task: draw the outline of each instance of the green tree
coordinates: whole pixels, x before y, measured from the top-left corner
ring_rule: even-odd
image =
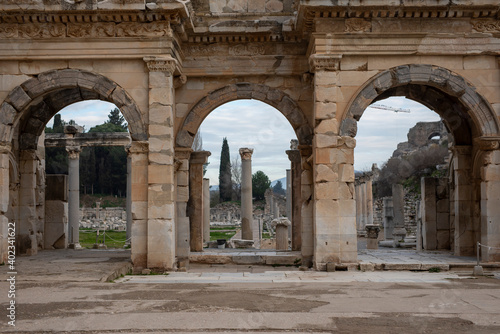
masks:
[[[125,130],[127,129],[127,125],[125,122],[125,120],[120,111],[118,108],[114,108],[110,113],[108,116],[108,120],[106,123],[114,124],[115,125],[119,126]]]
[[[219,176],[219,194],[221,202],[230,201],[232,198],[232,181],[231,170],[230,155],[228,143],[226,137],[223,138],[223,143],[221,151],[220,165]]]
[[[68,174],[68,164],[67,153],[64,147],[48,147],[45,149],[46,155],[46,174]],[[64,133],[64,126],[66,123],[62,118],[60,114],[56,114],[54,117],[53,128],[47,127],[45,129],[45,133]]]
[[[265,197],[265,191],[270,188],[271,182],[268,177],[265,173],[261,171],[258,171],[252,175],[252,194],[255,199],[259,200],[263,200]]]
[[[274,193],[280,195],[285,195],[285,190],[283,188],[282,183],[279,179],[275,185],[274,184],[273,191]]]

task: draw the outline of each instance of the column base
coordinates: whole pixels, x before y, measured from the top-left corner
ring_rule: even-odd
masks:
[[[71,243],[73,244],[69,244],[68,247],[69,249],[73,249],[77,250],[79,249],[83,249],[83,247],[79,244],[81,243]]]

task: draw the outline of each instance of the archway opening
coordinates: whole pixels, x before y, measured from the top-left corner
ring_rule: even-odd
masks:
[[[428,65],[405,65],[381,73],[364,85],[361,91],[351,103],[341,126],[341,134],[355,137],[357,132],[357,123],[368,105],[392,96],[404,96],[420,103],[435,111],[442,119],[451,136],[448,136],[451,154],[445,185],[435,178],[421,180],[422,189],[421,208],[421,231],[416,244],[427,250],[446,248],[439,240],[444,234],[438,230],[450,227],[448,234],[455,236],[449,244],[455,255],[474,255],[476,250],[475,243],[487,234],[481,232],[481,207],[483,200],[481,193],[481,176],[476,165],[482,163],[481,143],[489,137],[499,132],[497,119],[490,105],[464,78],[445,69]],[[440,199],[441,191],[447,187],[449,196],[439,210],[436,201]],[[439,219],[442,210],[449,206],[448,219]],[[401,240],[407,235],[401,231]]]
[[[130,231],[127,230],[127,219],[129,208],[127,208],[127,156],[124,146],[128,144],[128,128],[124,118],[115,104],[97,100],[89,100],[72,104],[64,108],[49,121],[45,129],[45,164],[47,184],[51,188],[70,176],[68,168],[72,151],[78,154],[79,176],[79,245],[84,248],[103,247],[110,248],[122,248],[129,243]],[[62,247],[61,241],[57,235],[50,236],[45,234],[45,247]],[[57,206],[56,199],[49,195],[46,205]],[[55,246],[52,241],[59,241]]]
[[[207,245],[211,248],[217,247],[215,241],[225,239],[224,247],[239,247],[242,238],[241,229],[243,204],[241,193],[243,180],[240,148],[253,148],[251,156],[253,215],[252,231],[255,249],[276,249],[275,227],[270,222],[276,217],[287,217],[291,222],[291,188],[287,193],[287,172],[290,168],[291,164],[286,152],[290,150],[291,140],[295,140],[292,148],[296,149],[297,135],[287,119],[280,111],[266,103],[256,100],[242,99],[223,104],[212,111],[202,122],[198,134],[202,140],[202,147],[194,148],[211,152],[203,177],[210,179],[210,241]],[[223,167],[229,162],[231,175],[229,178],[224,177],[229,169]],[[289,189],[291,186],[291,173],[289,173]],[[292,225],[288,230],[292,231]]]
[[[40,74],[12,90],[2,105],[2,111],[8,114],[1,124],[3,139],[13,145],[11,150],[14,161],[19,167],[19,183],[9,191],[9,200],[16,204],[17,222],[17,251],[21,254],[33,255],[41,248],[45,248],[45,239],[46,223],[46,200],[58,192],[48,190],[46,180],[44,134],[46,126],[52,117],[65,107],[77,102],[92,100],[109,101],[122,112],[129,123],[130,134],[125,133],[127,144],[132,136],[132,140],[143,140],[147,138],[144,124],[139,109],[129,94],[115,83],[100,75],[80,70],[55,70]],[[65,209],[73,214],[73,218],[67,213],[67,219],[76,223],[62,231],[61,238],[48,243],[50,249],[56,244],[63,249],[69,236],[76,235],[76,243],[78,243],[79,202],[66,199],[68,203],[76,203],[76,210]],[[72,137],[72,148],[79,148],[70,152],[70,159],[78,161],[80,153],[78,128],[74,125],[70,131],[60,135]],[[79,184],[77,178],[76,182],[66,182],[70,191],[70,199],[72,184],[77,193]],[[65,221],[60,221],[61,225],[72,225]],[[66,187],[55,187],[56,190],[64,190]],[[25,97],[22,99],[15,98],[20,94]],[[71,159],[73,153],[78,159]],[[56,209],[64,211],[64,206]],[[79,170],[77,162],[75,170]]]

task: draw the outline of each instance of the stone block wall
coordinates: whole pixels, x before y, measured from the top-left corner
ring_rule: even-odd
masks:
[[[424,177],[421,181],[422,205],[421,204],[422,226],[422,234],[423,248],[427,250],[444,249],[450,249],[450,243],[452,236],[450,232],[450,206],[448,186],[448,178],[438,178]]]

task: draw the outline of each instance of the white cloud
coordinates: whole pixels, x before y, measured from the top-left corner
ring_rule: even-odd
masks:
[[[108,120],[108,116],[111,110],[117,107],[113,104],[108,102],[96,100],[91,100],[74,103],[60,110],[61,118],[66,121],[74,120],[78,125],[85,125],[86,132],[92,127],[103,123]],[[52,127],[53,123],[53,118],[48,122],[47,126]]]

